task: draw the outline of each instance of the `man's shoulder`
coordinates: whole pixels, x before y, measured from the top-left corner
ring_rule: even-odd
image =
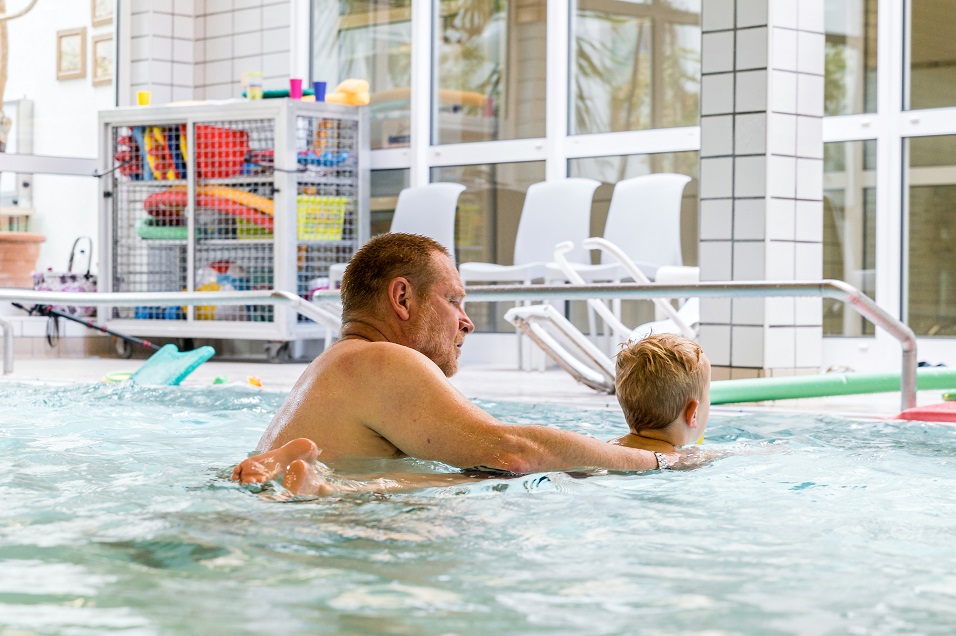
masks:
[[[326,369],[335,369],[345,372],[352,370],[360,373],[377,372],[381,373],[393,368],[406,369],[430,363],[428,358],[416,350],[406,346],[386,341],[371,341],[356,339],[339,341],[318,359]]]

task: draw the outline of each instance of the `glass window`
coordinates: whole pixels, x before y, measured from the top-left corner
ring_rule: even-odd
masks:
[[[827,0],[825,11],[826,44],[825,55],[825,115],[840,115],[876,112],[877,64],[877,0]]]
[[[411,25],[411,0],[340,0],[337,13],[327,0],[314,0],[314,19],[312,43],[313,79],[327,82],[329,92],[344,79],[363,79],[369,82],[371,95],[370,108],[370,144],[373,149],[409,146],[410,131]]]
[[[920,109],[956,106],[956,39],[953,35],[956,30],[956,16],[952,0],[921,0],[909,2],[910,19],[909,58],[909,89],[907,109]]]
[[[442,144],[541,137],[545,136],[546,0],[439,0],[440,11],[435,28],[436,87],[433,143]]]
[[[530,185],[545,180],[545,162],[521,162],[523,163],[489,164],[432,168],[431,182],[456,182],[466,186],[459,199],[456,221],[456,250],[459,262],[491,262],[507,264],[513,263],[514,247],[521,212],[527,190]],[[468,305],[468,312],[480,332],[514,332],[514,327],[503,319],[503,314],[513,303],[476,303]]]
[[[394,169],[390,170],[376,170],[371,172],[370,177],[370,236],[389,232],[397,202],[398,196],[401,190],[409,186],[410,171],[406,169]]]
[[[953,223],[956,213],[956,135],[905,139],[905,147],[908,157],[908,218],[907,288],[906,293],[908,313],[906,321],[918,336],[956,336],[956,228]]]
[[[830,142],[824,145],[824,212],[823,277],[829,279],[844,280],[873,298],[875,293],[876,197],[876,180],[875,175],[876,141]],[[823,324],[824,336],[869,336],[874,334],[874,325],[840,301],[823,299]]]
[[[699,114],[700,72],[700,0],[639,0],[628,2],[616,2],[604,0],[578,0],[573,4],[570,134],[581,134],[698,125]]]

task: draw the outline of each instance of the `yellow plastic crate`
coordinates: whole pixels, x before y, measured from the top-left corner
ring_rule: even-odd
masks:
[[[298,195],[297,200],[297,235],[299,240],[335,241],[342,238],[347,202],[347,198],[343,197],[312,195]]]

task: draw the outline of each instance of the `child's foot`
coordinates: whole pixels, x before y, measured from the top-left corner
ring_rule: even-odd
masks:
[[[283,481],[283,487],[294,495],[328,496],[337,491],[322,477],[317,473],[310,463],[302,460],[295,460],[287,467]]]
[[[254,483],[262,483],[276,478],[282,474],[291,463],[300,460],[310,463],[315,461],[321,451],[312,440],[305,438],[297,438],[277,449],[263,453],[247,459],[236,466],[230,478],[243,484]]]

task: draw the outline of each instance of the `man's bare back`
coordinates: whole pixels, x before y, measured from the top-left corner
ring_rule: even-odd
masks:
[[[406,347],[388,342],[372,342],[354,335],[339,341],[309,365],[261,438],[258,451],[269,451],[300,437],[310,438],[321,449],[323,462],[331,462],[340,457],[405,457],[407,453],[381,434],[382,427],[395,428],[399,418],[408,417],[416,420],[423,416],[413,412],[423,402],[415,389],[427,383],[448,383],[440,371],[426,358]],[[417,370],[419,376],[411,384],[409,374]]]

